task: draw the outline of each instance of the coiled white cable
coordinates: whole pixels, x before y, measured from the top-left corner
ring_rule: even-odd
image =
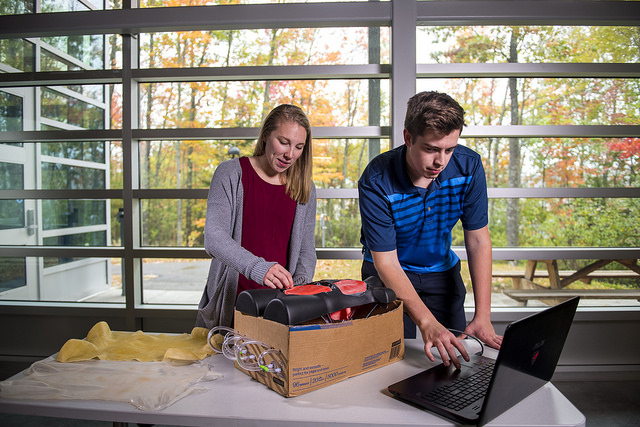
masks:
[[[231,328],[222,326],[218,326],[211,329],[208,334],[208,344],[213,351],[217,353],[222,353],[226,358],[237,362],[240,367],[248,371],[263,371],[278,374],[283,374],[282,363],[283,358],[280,351],[272,348],[263,342],[246,337],[238,334]],[[219,349],[213,339],[216,334],[222,335],[224,337]],[[266,357],[271,356],[272,361],[267,364]]]

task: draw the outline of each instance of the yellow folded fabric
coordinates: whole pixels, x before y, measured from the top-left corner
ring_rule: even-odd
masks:
[[[117,332],[111,331],[107,323],[102,321],[93,326],[84,340],[76,339],[70,339],[63,346],[55,359],[60,362],[72,362],[95,359],[118,361],[167,361],[180,363],[189,362],[205,358],[213,353],[207,342],[208,329],[195,327],[190,334],[148,334],[141,331],[133,332]]]

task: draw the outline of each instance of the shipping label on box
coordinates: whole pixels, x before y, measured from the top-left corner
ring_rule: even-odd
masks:
[[[336,323],[319,322],[295,326],[285,325],[258,317],[247,315],[236,311],[234,325],[237,333],[250,339],[260,341],[279,351],[268,354],[269,360],[277,369],[250,371],[244,370],[236,362],[236,367],[282,395],[289,397],[300,395],[400,360],[404,357],[403,322],[402,302],[396,301],[392,303],[378,307],[366,318],[356,318],[352,320]]]

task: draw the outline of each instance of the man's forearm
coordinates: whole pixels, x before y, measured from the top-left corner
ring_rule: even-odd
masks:
[[[474,294],[475,310],[475,316],[482,319],[489,320],[491,308],[492,250],[491,242],[487,228],[465,233],[465,243],[467,251],[469,270]]]

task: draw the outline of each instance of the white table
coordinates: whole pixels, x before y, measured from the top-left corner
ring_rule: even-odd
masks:
[[[391,397],[385,388],[390,384],[412,375],[432,365],[423,353],[421,340],[406,340],[406,354],[404,360],[297,397],[285,398],[234,368],[232,362],[221,355],[212,356],[205,360],[225,377],[205,384],[207,392],[193,394],[160,411],[141,411],[127,403],[100,401],[56,401],[0,399],[0,412],[80,419],[127,423],[197,426],[313,427],[329,424],[336,426],[452,426],[452,422]],[[585,426],[585,417],[550,382],[488,425],[497,426]]]

